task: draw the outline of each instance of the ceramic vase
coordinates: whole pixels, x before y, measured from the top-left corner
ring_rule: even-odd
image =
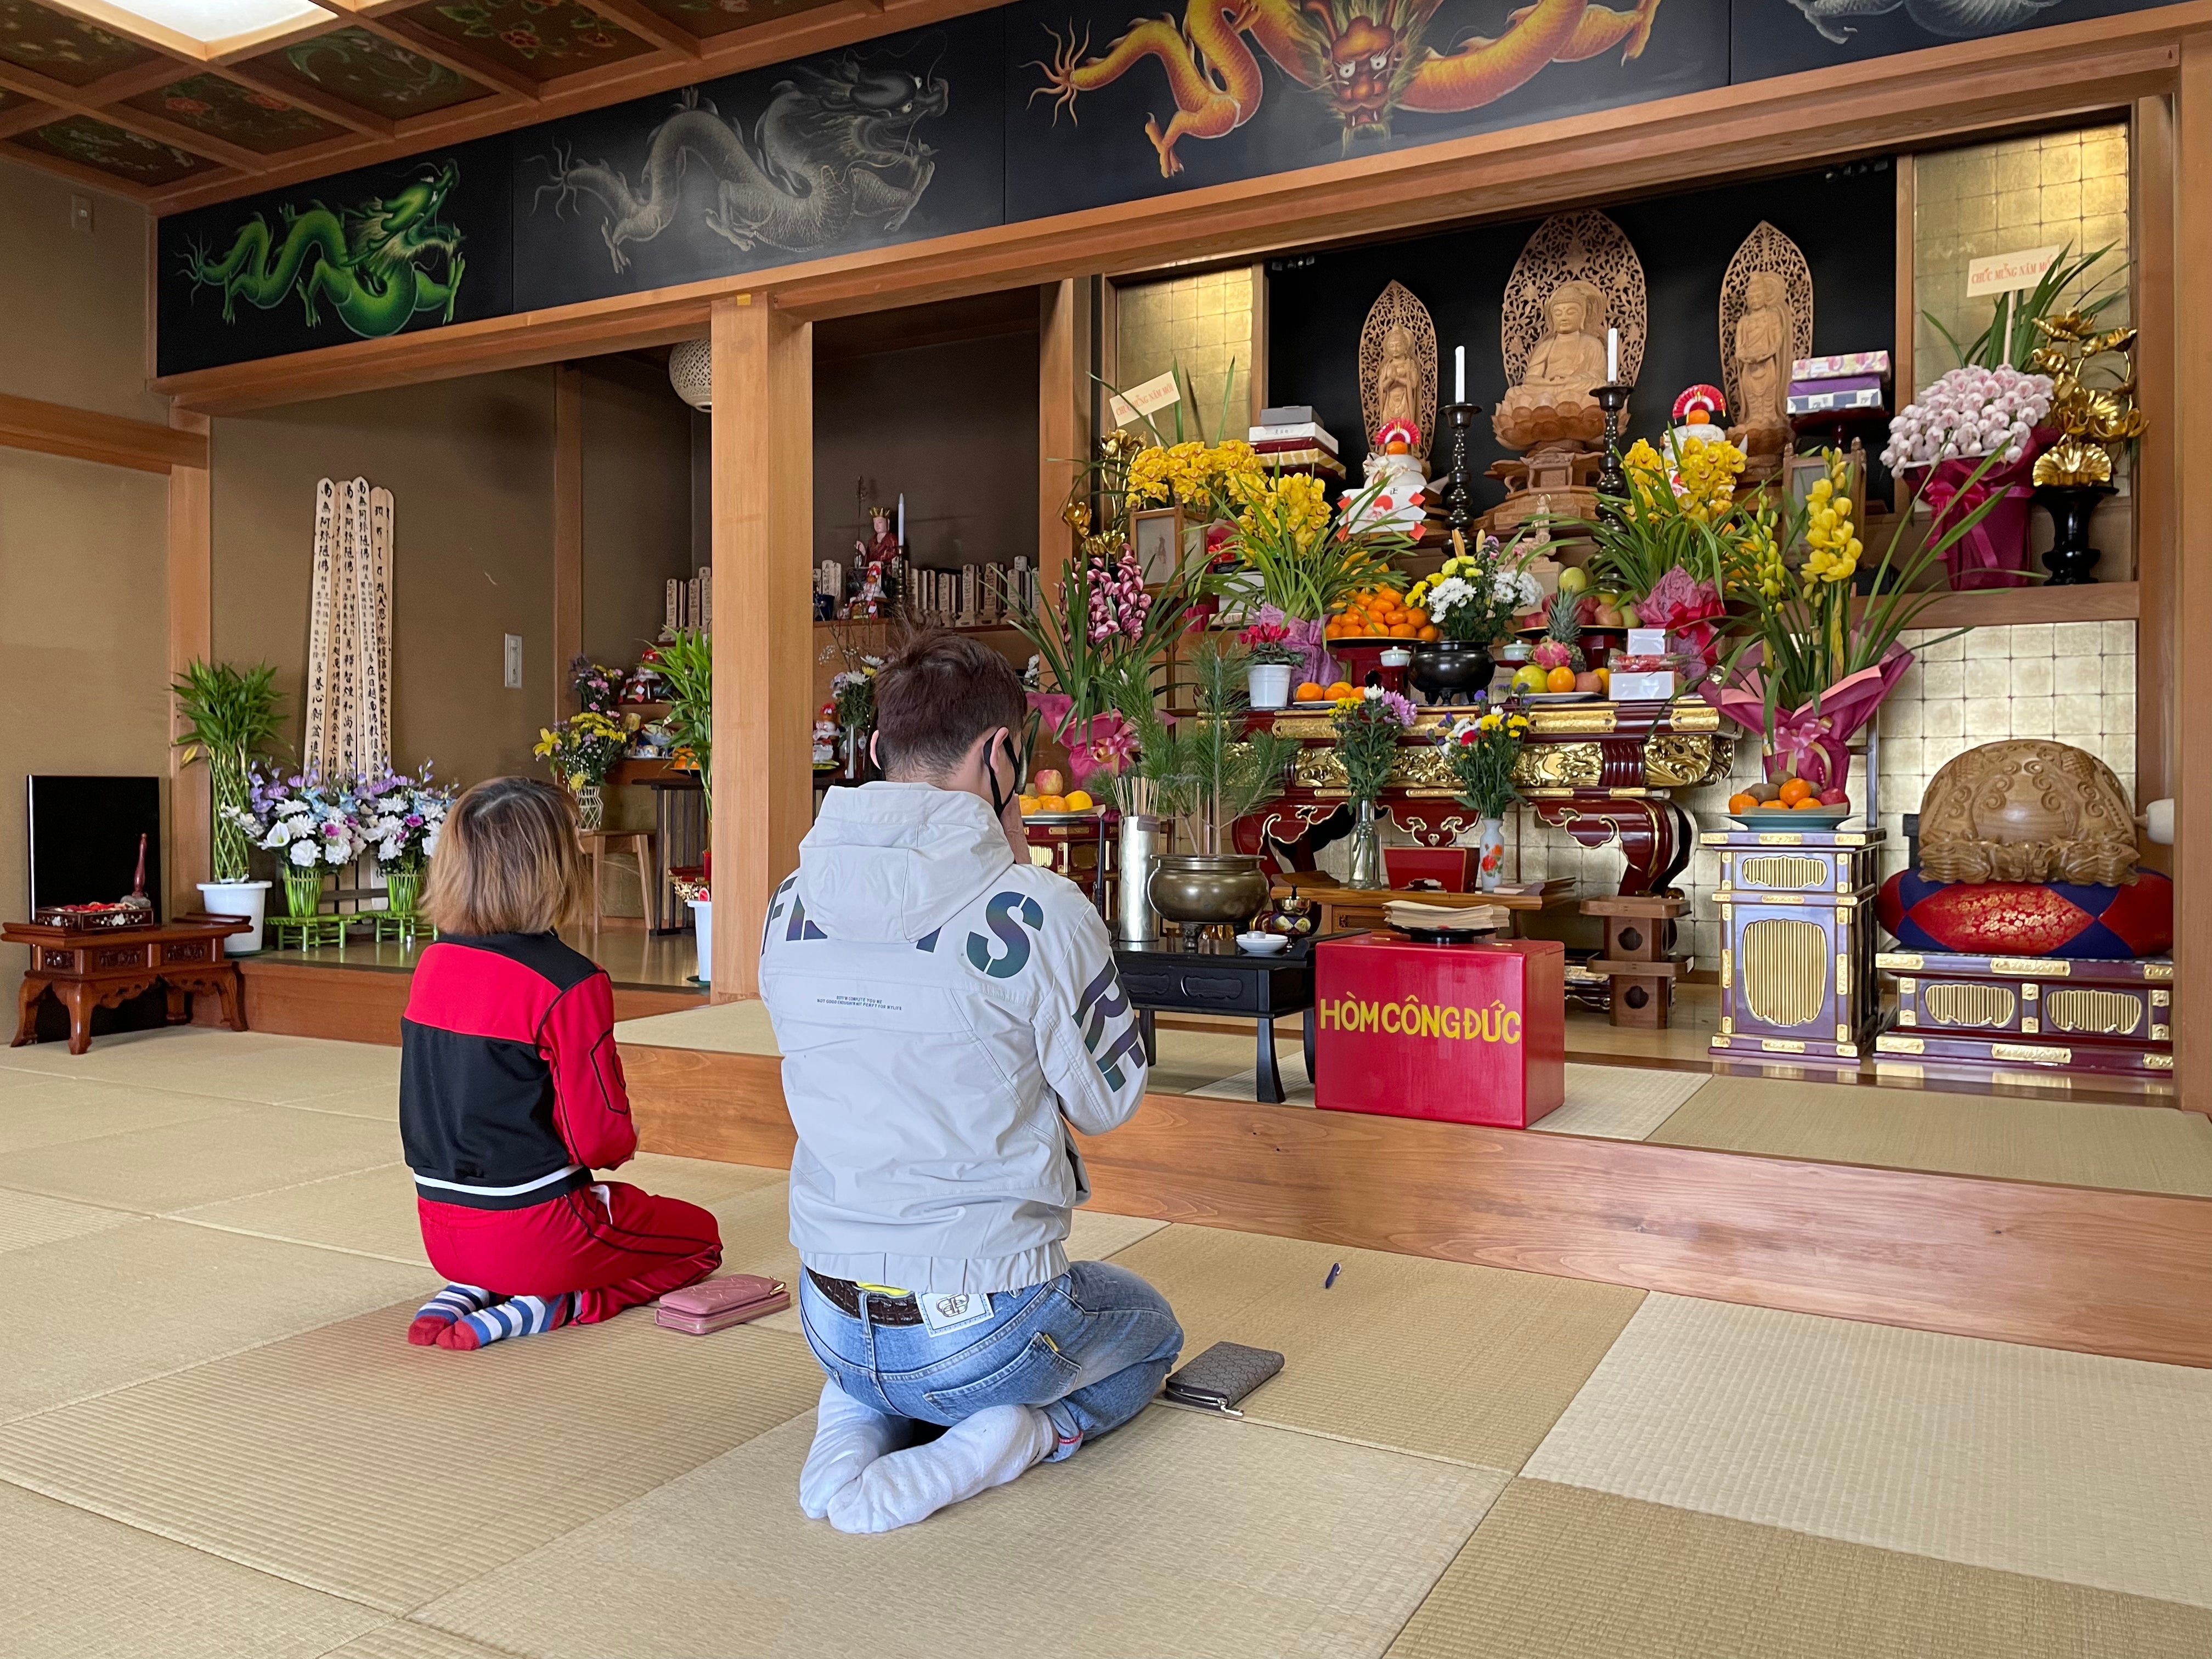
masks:
[[[286,870],[283,879],[288,915],[295,919],[312,917],[319,911],[324,877],[319,867],[305,871]]]
[[[1417,643],[1411,647],[1410,678],[1431,704],[1466,705],[1473,702],[1487,690],[1495,668],[1487,642],[1442,640]]]
[[[1345,885],[1348,889],[1371,890],[1386,889],[1388,883],[1384,870],[1375,802],[1364,799],[1355,802],[1356,821]]]
[[[687,902],[694,919],[696,948],[696,980],[702,985],[711,983],[712,934],[712,907],[710,899],[693,899]]]
[[[2101,550],[2087,544],[2091,519],[2100,501],[2116,492],[2111,484],[2042,485],[2035,489],[2035,499],[2051,513],[2055,535],[2052,546],[2041,557],[2050,574],[2048,586],[2094,583],[2094,571],[2101,557]]]
[[[1289,706],[1291,686],[1291,665],[1255,662],[1248,668],[1248,690],[1250,708],[1256,711],[1279,710]]]
[[[224,945],[225,954],[234,957],[261,951],[267,891],[272,884],[265,880],[196,884],[203,897],[203,908],[212,915],[243,917],[252,922],[252,932],[228,936]]]
[[[1121,945],[1141,945],[1157,936],[1159,924],[1151,901],[1149,889],[1153,872],[1168,842],[1164,819],[1132,812],[1121,817],[1116,833],[1116,937]]]
[[[1503,882],[1504,855],[1504,823],[1501,817],[1486,817],[1481,820],[1477,834],[1479,889],[1486,892],[1496,890]]]
[[[842,727],[842,762],[839,775],[844,782],[857,784],[866,781],[868,774],[868,747],[872,729],[858,725],[847,725]]]
[[[577,810],[580,831],[587,833],[599,830],[603,823],[605,806],[603,785],[587,784],[574,786],[573,793]]]

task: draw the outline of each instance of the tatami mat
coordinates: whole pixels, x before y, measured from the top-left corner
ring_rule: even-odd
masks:
[[[137,1085],[58,1078],[41,1072],[8,1073],[9,1086],[0,1089],[0,1155],[185,1123],[204,1123],[251,1109],[246,1103],[218,1097]]]
[[[421,1271],[404,1265],[158,1220],[135,1219],[124,1225],[0,1254],[0,1305],[9,1323],[0,1372],[0,1417],[13,1417],[118,1387],[382,1305],[431,1282]]]
[[[1311,1108],[1316,1104],[1314,1085],[1306,1075],[1302,1060],[1297,1049],[1284,1049],[1279,1055],[1279,1075],[1285,1097],[1282,1105]],[[1256,1066],[1249,1063],[1243,1070],[1203,1086],[1188,1090],[1188,1093],[1200,1097],[1252,1102],[1256,1099]],[[1157,1082],[1149,1086],[1158,1088]]]
[[[396,1163],[172,1212],[173,1219],[372,1255],[430,1267],[422,1245],[413,1178],[404,1165]],[[607,1177],[702,1205],[783,1181],[781,1170],[642,1153]]]
[[[0,1188],[0,1252],[52,1243],[125,1224],[134,1218],[127,1212],[82,1205]]]
[[[1649,1136],[1656,1142],[1818,1159],[2142,1191],[2212,1195],[2212,1119],[2168,1107],[2116,1105],[1728,1077],[1715,1077]]]
[[[7,1566],[0,1579],[0,1648],[12,1659],[313,1659],[382,1621],[372,1609],[286,1582],[11,1486],[0,1484],[0,1550]]]
[[[2212,1607],[2212,1373],[1655,1294],[1647,1300],[1523,1471],[1528,1475],[1829,1537]]]
[[[301,1112],[269,1106],[246,1106],[212,1126],[200,1123],[174,1124],[107,1137],[94,1150],[82,1141],[46,1146],[0,1156],[0,1186],[155,1213],[235,1197],[391,1163],[399,1152],[395,1126],[345,1115]]]
[[[422,1620],[546,1659],[699,1659],[702,1655],[869,1656],[871,1659],[1029,1659],[1043,1653],[1074,1659],[1237,1659],[1377,1655],[1451,1557],[1503,1482],[1496,1474],[1157,1407],[1074,1455],[915,1527],[880,1537],[852,1538],[799,1516],[794,1486],[813,1427],[811,1413],[422,1611]]]
[[[412,1300],[0,1428],[0,1476],[313,1587],[402,1613],[812,1407],[822,1386],[819,1369],[799,1338],[741,1328],[698,1339],[658,1328],[644,1312],[467,1354],[412,1347],[404,1340]],[[359,1261],[324,1252],[325,1262]]]
[[[773,1055],[780,1054],[766,1005],[756,998],[619,1022],[615,1028],[618,1043]]]
[[[1230,1080],[1243,1075],[1242,1098],[1252,1099],[1250,1076],[1255,1063],[1256,1030],[1200,1031],[1162,1027],[1156,1031],[1158,1060],[1151,1067],[1146,1085],[1148,1092],[1194,1094],[1233,1087]],[[1306,1080],[1294,1033],[1279,1033],[1276,1047],[1286,1090]]]
[[[1222,1339],[1285,1352],[1285,1369],[1247,1402],[1249,1418],[1515,1471],[1540,1442],[1635,1310],[1643,1292],[1619,1286],[1194,1226],[1174,1225],[1121,1252],[1115,1262],[1142,1275],[1168,1297],[1186,1331],[1186,1360]],[[1333,1288],[1323,1288],[1333,1263],[1342,1267]]]
[[[1565,1066],[1565,1103],[1530,1127],[1541,1132],[1625,1139],[1642,1139],[1711,1080],[1709,1074],[1571,1063]]]
[[[331,1651],[325,1659],[513,1659],[510,1655],[410,1620],[400,1620],[381,1626]]]
[[[372,1085],[397,1084],[399,1051],[396,1046],[331,1042],[186,1025],[100,1037],[82,1057],[70,1055],[62,1042],[46,1042],[4,1051],[16,1066],[73,1079],[131,1084],[266,1103],[279,1103],[349,1091]]]
[[[2212,1615],[2197,1608],[1829,1540],[1540,1481],[1513,1482],[1389,1650],[1389,1659],[2200,1659],[2212,1650]]]

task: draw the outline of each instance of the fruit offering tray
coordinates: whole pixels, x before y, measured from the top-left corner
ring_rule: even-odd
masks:
[[[111,902],[39,907],[33,918],[33,925],[69,933],[104,933],[156,926],[157,919],[149,903],[118,902]]]

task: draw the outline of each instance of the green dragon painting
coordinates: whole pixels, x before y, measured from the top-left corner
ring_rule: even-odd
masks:
[[[450,161],[388,198],[372,199],[339,214],[317,202],[304,211],[282,206],[285,231],[279,243],[260,214],[240,228],[228,252],[216,259],[205,246],[195,246],[185,255],[185,272],[195,286],[221,289],[224,321],[232,323],[239,299],[267,311],[297,293],[309,327],[320,326],[324,301],[357,337],[374,338],[396,334],[420,313],[442,312],[441,321],[451,323],[465,270],[461,234],[438,216],[460,177],[458,164]],[[423,268],[423,261],[443,254],[446,273],[442,282]]]

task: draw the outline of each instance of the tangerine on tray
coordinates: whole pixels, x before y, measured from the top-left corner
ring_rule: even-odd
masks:
[[[1824,805],[1816,794],[1808,794],[1795,801],[1793,810],[1820,809]]]
[[[1356,695],[1355,688],[1345,680],[1339,680],[1330,684],[1324,692],[1324,696],[1330,701],[1339,701]]]
[[[1303,702],[1323,701],[1325,695],[1325,688],[1318,683],[1308,681],[1300,684],[1296,689],[1295,700]]]
[[[1727,811],[1732,815],[1758,811],[1761,804],[1756,797],[1747,793],[1739,793],[1731,796],[1727,804]]]
[[[1547,678],[1547,688],[1551,693],[1570,692],[1575,690],[1575,672],[1570,667],[1563,665],[1550,669]]]
[[[1817,794],[1812,785],[1802,779],[1791,778],[1779,787],[1778,798],[1783,805],[1794,808],[1808,797]]]

